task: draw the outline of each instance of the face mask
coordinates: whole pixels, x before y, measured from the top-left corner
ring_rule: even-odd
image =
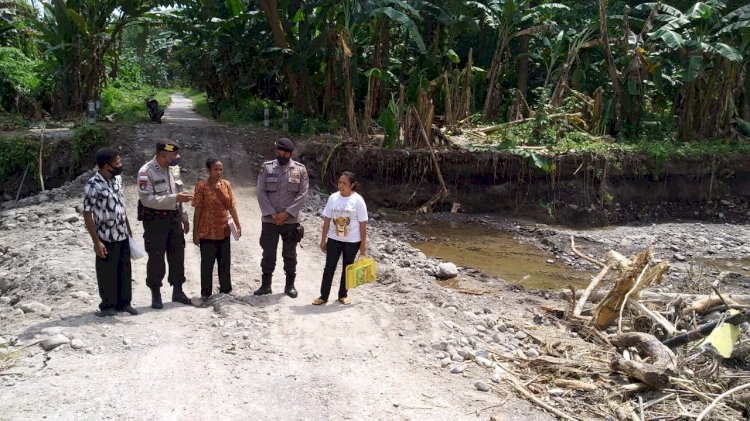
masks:
[[[285,157],[277,156],[276,158],[279,165],[286,165],[288,162],[289,164],[290,159],[289,157]]]
[[[111,172],[113,176],[117,176],[122,174],[123,168],[123,166],[121,165],[118,167],[111,166]]]
[[[176,157],[169,161],[168,160],[168,165],[171,166],[176,166],[179,164],[180,160],[180,158],[178,157]]]

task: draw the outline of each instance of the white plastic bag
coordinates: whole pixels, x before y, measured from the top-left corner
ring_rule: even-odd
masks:
[[[148,255],[145,250],[133,237],[129,237],[130,254],[132,260],[138,260]]]
[[[228,224],[230,231],[231,235],[235,241],[239,241],[239,236],[236,227],[236,225],[231,215],[228,215]]]

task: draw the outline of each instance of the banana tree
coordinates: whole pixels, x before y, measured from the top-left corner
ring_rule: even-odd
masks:
[[[727,14],[722,13],[725,6],[723,2],[713,0],[696,3],[685,12],[662,5],[659,11],[661,24],[648,36],[659,41],[660,55],[677,69],[679,89],[678,98],[674,105],[678,120],[678,137],[683,140],[708,137],[728,133],[731,121],[738,111],[733,92],[739,80],[744,60],[740,49],[747,47],[747,30],[750,26],[750,21],[747,17],[750,7],[746,6]]]
[[[118,55],[118,44],[124,28],[128,25],[136,23],[137,19],[156,7],[167,2],[136,0],[122,2],[111,0],[78,0],[74,1],[52,0],[43,4],[45,9],[43,18],[35,25],[45,46],[45,53],[52,57],[57,63],[58,70],[55,76],[55,91],[53,95],[53,112],[59,115],[83,111],[88,101],[98,97],[106,81],[106,71],[109,66],[111,76],[117,75]]]
[[[563,10],[569,10],[567,6],[557,3],[548,3],[530,7],[531,0],[482,0],[466,2],[483,14],[486,24],[495,31],[495,47],[488,75],[488,85],[483,110],[484,118],[489,119],[493,118],[496,114],[500,98],[498,82],[504,73],[506,56],[511,41],[520,36],[529,34],[546,26],[541,24],[540,19],[542,12],[556,9]]]

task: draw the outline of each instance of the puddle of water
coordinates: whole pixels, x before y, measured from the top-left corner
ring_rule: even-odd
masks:
[[[424,235],[436,238],[430,241],[412,244],[429,256],[438,257],[461,266],[475,268],[491,275],[531,289],[540,289],[557,290],[571,284],[577,288],[585,288],[590,282],[591,273],[576,271],[561,262],[550,264],[545,262],[552,257],[533,245],[522,244],[515,240],[511,234],[491,229],[481,225],[465,223],[437,222],[429,222],[422,225],[416,225],[414,229]]]

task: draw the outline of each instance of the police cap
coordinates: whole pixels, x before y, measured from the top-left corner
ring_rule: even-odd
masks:
[[[294,148],[294,144],[290,139],[286,138],[280,138],[276,141],[275,146],[276,144],[276,149],[288,152],[292,152]]]
[[[176,142],[169,140],[161,140],[157,142],[156,149],[157,151],[161,151],[174,152],[178,150],[179,150],[179,146]]]

